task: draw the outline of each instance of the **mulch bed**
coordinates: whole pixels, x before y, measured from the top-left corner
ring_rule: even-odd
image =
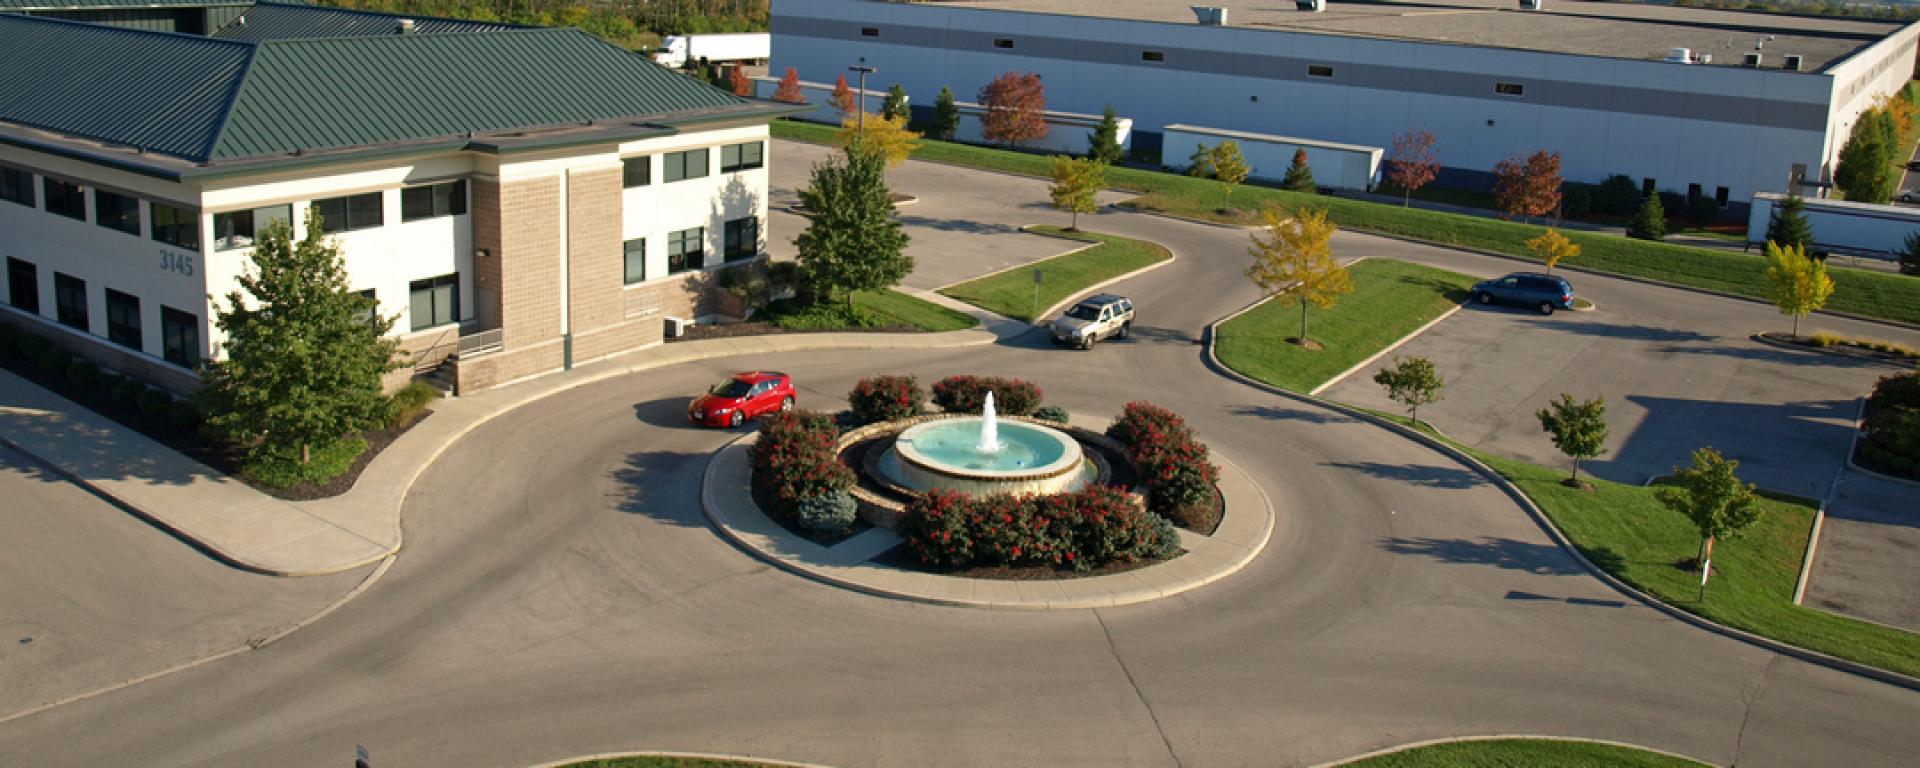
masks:
[[[1811,336],[1796,336],[1786,333],[1765,332],[1754,335],[1761,340],[1777,344],[1786,345],[1848,357],[1876,360],[1898,363],[1912,362],[1916,359],[1896,352],[1889,352],[1848,344],[1835,344],[1823,345],[1816,343]]]
[[[274,488],[256,482],[242,471],[243,451],[231,442],[203,437],[196,429],[180,429],[161,417],[150,417],[131,405],[122,406],[95,387],[75,387],[62,373],[48,374],[29,361],[8,360],[1,364],[8,370],[93,412],[271,496],[284,500],[301,501],[334,497],[349,490],[367,465],[387,446],[431,413],[425,411],[408,423],[397,428],[370,430],[360,434],[369,445],[347,471],[324,484],[301,483],[285,488]]]
[[[910,326],[893,325],[855,328],[815,329],[789,329],[767,321],[744,321],[732,323],[694,325],[688,326],[682,336],[668,338],[667,342],[674,342],[736,337],[784,334],[862,332],[885,333],[926,333],[926,329]]]

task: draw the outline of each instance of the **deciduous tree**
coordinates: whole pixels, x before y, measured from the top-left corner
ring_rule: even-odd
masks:
[[[1529,252],[1543,261],[1549,274],[1562,259],[1578,256],[1581,250],[1581,246],[1573,242],[1554,229],[1548,229],[1545,233],[1525,242]]]
[[[994,79],[980,91],[979,100],[985,111],[981,116],[983,139],[1013,146],[1045,136],[1049,128],[1043,116],[1046,106],[1044,86],[1036,73],[1007,72]]]
[[[836,138],[837,145],[844,150],[848,150],[857,143],[881,154],[885,159],[887,168],[896,167],[918,149],[920,134],[907,129],[907,117],[890,117],[868,114],[863,121],[859,113],[843,117],[840,131]]]
[[[858,116],[856,110],[860,105],[856,105],[856,97],[846,80],[846,76],[843,72],[838,77],[830,98],[830,102],[836,110],[840,112],[843,117],[850,115]]]
[[[1741,482],[1736,475],[1737,461],[1727,459],[1710,446],[1693,451],[1691,465],[1685,469],[1673,468],[1680,487],[1658,489],[1654,495],[1661,504],[1685,517],[1695,525],[1701,536],[1701,546],[1695,562],[1703,571],[1701,596],[1704,597],[1705,578],[1714,542],[1718,539],[1734,539],[1759,519],[1760,511],[1755,505],[1755,486]]]
[[[952,141],[960,121],[960,114],[954,96],[950,88],[943,86],[936,98],[931,132],[933,136],[942,140]]]
[[[1804,249],[1810,245],[1813,239],[1810,223],[1805,213],[1805,201],[1799,194],[1791,194],[1775,206],[1770,217],[1766,237],[1767,241],[1786,246],[1796,246]]]
[[[885,158],[881,153],[853,146],[844,154],[814,167],[809,187],[799,192],[809,223],[796,240],[799,261],[809,288],[826,298],[842,297],[850,308],[854,290],[881,290],[895,285],[912,269],[913,259],[904,251],[909,239],[894,215],[894,207],[884,180]]]
[[[901,85],[896,83],[890,86],[883,101],[882,110],[882,116],[889,118],[899,118],[903,124],[910,119],[909,98],[907,93]]]
[[[1101,122],[1089,136],[1089,157],[1111,166],[1119,164],[1123,158],[1123,149],[1118,138],[1118,119],[1113,107],[1109,104],[1104,108]]]
[[[322,234],[320,216],[309,213],[303,238],[295,243],[290,225],[277,221],[262,234],[250,256],[251,267],[235,278],[241,288],[228,293],[225,307],[215,306],[215,323],[224,334],[223,357],[207,362],[200,398],[209,428],[248,447],[250,459],[297,456],[302,465],[310,460],[313,448],[329,446],[350,432],[378,425],[385,412],[382,375],[402,367],[395,342],[385,337],[395,319],[377,315],[373,301],[349,289],[347,273],[337,245]]]
[[[1296,342],[1307,349],[1314,346],[1307,336],[1307,313],[1309,304],[1325,309],[1335,306],[1340,297],[1353,290],[1348,269],[1337,261],[1331,252],[1330,241],[1337,229],[1324,208],[1302,208],[1290,216],[1276,206],[1263,209],[1264,228],[1252,234],[1252,246],[1249,251],[1254,263],[1244,272],[1264,295],[1298,303],[1301,309],[1301,332]]]
[[[1842,147],[1833,178],[1835,184],[1849,201],[1884,203],[1891,199],[1898,181],[1893,166],[1898,150],[1889,134],[1896,134],[1891,117],[1881,110],[1869,109],[1860,114],[1852,128],[1848,140]]]
[[[1913,276],[1920,276],[1920,231],[1910,232],[1905,236],[1902,249],[1898,254],[1898,269],[1901,274]]]
[[[1282,187],[1289,190],[1311,194],[1318,190],[1304,148],[1297,148],[1292,157],[1291,164],[1282,181]]]
[[[1415,427],[1419,426],[1417,411],[1418,406],[1438,402],[1444,382],[1431,361],[1424,357],[1396,358],[1393,366],[1383,368],[1375,374],[1374,381],[1385,388],[1389,398],[1410,408],[1410,419]]]
[[[1105,184],[1106,164],[1090,158],[1072,158],[1062,155],[1051,157],[1051,176],[1053,181],[1050,191],[1053,206],[1058,210],[1069,212],[1074,215],[1069,230],[1077,230],[1077,216],[1082,213],[1092,214],[1097,208],[1096,192]]]
[[[1800,318],[1824,306],[1834,290],[1834,285],[1828,274],[1825,261],[1808,258],[1802,248],[1795,246],[1781,246],[1769,241],[1765,251],[1766,263],[1765,277],[1770,298],[1783,313],[1793,317],[1793,335],[1797,337]]]
[[[749,97],[754,96],[754,86],[752,80],[747,77],[744,67],[736,65],[729,69],[728,80],[731,92],[736,96]]]
[[[1497,203],[1506,215],[1524,217],[1529,223],[1534,216],[1543,216],[1552,212],[1560,205],[1562,181],[1560,173],[1561,161],[1559,153],[1541,150],[1523,158],[1519,154],[1498,162],[1493,170],[1497,177],[1495,191]]]
[[[1557,401],[1550,401],[1548,408],[1538,411],[1537,415],[1544,430],[1550,434],[1556,447],[1573,460],[1572,476],[1563,484],[1579,488],[1578,473],[1581,459],[1596,457],[1604,453],[1604,443],[1608,434],[1604,402],[1600,397],[1584,402],[1575,402],[1569,394],[1562,393]]]
[[[1629,237],[1639,239],[1657,241],[1663,240],[1667,230],[1666,215],[1660,194],[1652,194],[1647,196],[1628,222],[1625,234]]]
[[[805,99],[800,86],[796,69],[792,67],[788,67],[780,80],[772,97],[776,101],[788,103],[804,103]]]
[[[1245,160],[1236,141],[1226,140],[1212,149],[1210,163],[1214,178],[1221,184],[1223,191],[1223,205],[1220,211],[1224,213],[1231,210],[1230,197],[1235,188],[1246,180],[1251,169]]]
[[[1393,139],[1387,174],[1389,181],[1403,190],[1403,207],[1410,205],[1410,194],[1434,180],[1441,166],[1437,155],[1435,137],[1429,131],[1419,130],[1400,134]]]

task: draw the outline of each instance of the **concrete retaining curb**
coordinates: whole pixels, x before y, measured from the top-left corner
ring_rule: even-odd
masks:
[[[1218,325],[1249,310],[1251,306],[1207,326],[1205,341],[1207,365],[1218,373],[1259,390],[1337,412],[1395,432],[1453,459],[1495,485],[1531,516],[1535,522],[1554,542],[1592,575],[1618,592],[1685,623],[1786,656],[1920,692],[1920,679],[1799,647],[1721,624],[1678,608],[1632,587],[1593,563],[1581,553],[1533,500],[1498,472],[1445,442],[1408,427],[1348,405],[1275,387],[1253,379],[1228,367],[1218,359],[1214,343]]]
[[[1712,763],[1676,753],[1636,744],[1602,739],[1567,737],[1537,734],[1494,734],[1490,735],[1451,737],[1419,741],[1378,750],[1332,762],[1318,764],[1312,768],[1336,768],[1369,759],[1425,747],[1464,742],[1514,740],[1575,742],[1597,744],[1650,752],[1674,758],[1708,765]]]
[[[637,757],[653,757],[716,761],[727,761],[758,765],[780,766],[784,768],[831,768],[821,764],[797,762],[762,757],[708,753],[640,750],[589,754],[531,766],[529,768],[563,768],[570,765],[591,761],[601,761]]]

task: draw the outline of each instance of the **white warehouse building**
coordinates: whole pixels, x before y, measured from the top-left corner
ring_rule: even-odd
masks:
[[[852,65],[875,67],[880,87],[901,83],[916,105],[928,105],[944,85],[966,100],[1001,72],[1030,71],[1042,76],[1049,109],[1098,114],[1107,104],[1134,121],[1134,146],[1155,152],[1165,126],[1178,124],[1386,148],[1398,133],[1424,129],[1436,135],[1444,185],[1486,186],[1498,160],[1542,149],[1560,151],[1566,179],[1591,183],[1621,173],[1652,189],[1713,195],[1738,207],[1758,191],[1785,191],[1796,178],[1815,186],[1827,180],[1854,119],[1880,95],[1899,90],[1913,77],[1919,25],[1604,2],[1547,2],[1545,9],[1523,10],[1510,0],[1320,3],[1321,11],[1298,10],[1295,3],[1214,0],[1214,13],[1164,0],[982,0],[966,2],[900,3],[871,0],[780,0],[772,7],[773,73],[793,66],[803,79],[828,82]]]
[[[765,257],[767,122],[795,108],[732,95],[665,69],[583,32],[368,13],[293,4],[259,3],[209,37],[0,13],[0,193],[0,258],[5,264],[0,320],[29,330],[109,367],[183,392],[196,387],[195,365],[221,352],[213,316],[248,268],[255,239],[274,221],[290,221],[296,238],[304,236],[312,212],[340,248],[352,289],[372,296],[417,370],[432,369],[468,392],[660,342],[668,325],[737,313],[737,303],[716,285],[717,271]]]

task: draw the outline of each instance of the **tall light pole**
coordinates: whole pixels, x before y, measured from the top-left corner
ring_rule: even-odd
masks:
[[[859,135],[864,136],[864,106],[865,84],[867,75],[877,71],[874,67],[862,65],[849,67],[849,71],[859,73],[859,94],[855,107],[858,115],[857,120],[857,128]]]

